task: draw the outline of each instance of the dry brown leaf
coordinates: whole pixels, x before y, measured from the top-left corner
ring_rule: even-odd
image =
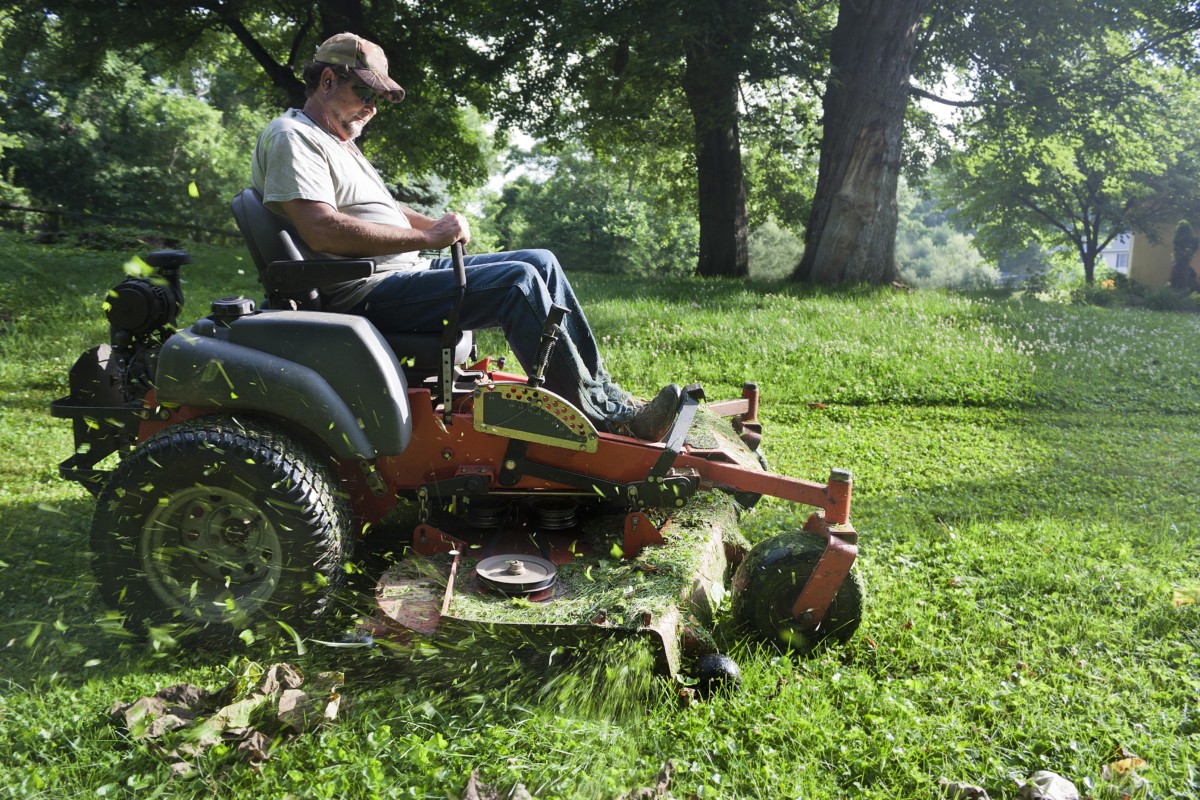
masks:
[[[1173,599],[1172,604],[1174,608],[1179,608],[1185,605],[1191,605],[1200,602],[1200,587],[1193,587],[1191,588],[1178,588],[1173,591]]]
[[[499,800],[499,794],[491,787],[479,781],[478,770],[471,771],[467,785],[461,800]]]
[[[270,754],[271,740],[260,731],[251,730],[237,743],[237,752],[240,758],[252,764],[257,764],[269,760]]]
[[[673,761],[668,760],[660,770],[653,787],[642,787],[622,796],[621,800],[653,800],[660,798],[669,797],[669,791],[671,779],[675,766]]]
[[[282,662],[267,669],[257,687],[240,697],[236,696],[238,681],[234,680],[214,694],[187,684],[172,686],[128,704],[116,703],[109,712],[113,723],[125,727],[133,738],[144,743],[152,752],[173,762],[199,755],[213,745],[223,742],[236,743],[236,752],[255,766],[268,758],[273,735],[294,735],[337,719],[344,676],[336,672],[325,672],[306,682],[300,670]]]
[[[1101,770],[1101,777],[1107,781],[1112,781],[1132,773],[1136,770],[1147,766],[1147,762],[1139,757],[1134,756],[1120,759],[1103,766]]]
[[[990,800],[987,792],[982,787],[962,782],[950,781],[945,778],[941,778],[938,783],[948,800]]]
[[[264,695],[273,696],[278,695],[282,690],[295,689],[303,684],[304,678],[301,672],[289,664],[284,663],[270,666],[261,683],[259,691]]]

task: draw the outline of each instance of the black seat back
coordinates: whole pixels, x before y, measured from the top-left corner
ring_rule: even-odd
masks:
[[[332,283],[369,276],[374,271],[374,262],[368,259],[330,259],[314,253],[305,244],[289,221],[266,208],[258,191],[251,187],[240,192],[231,202],[232,212],[254,262],[265,293],[264,308],[321,311],[321,298],[318,287]],[[432,333],[403,333],[384,336],[402,363],[417,372],[435,372],[440,368],[442,353],[441,335]],[[453,363],[460,364],[474,358],[474,337],[470,331],[462,331],[457,340]]]
[[[247,188],[233,198],[231,205],[235,219],[260,273],[272,262],[302,260],[306,257],[299,246],[302,241],[289,221],[266,208],[257,189]],[[310,252],[307,257],[313,258]]]
[[[269,267],[273,263],[312,260],[312,253],[303,254],[299,246],[302,240],[289,221],[275,214],[266,208],[258,191],[252,187],[244,190],[232,199],[231,206],[236,222],[254,262],[266,296],[265,306],[271,308],[297,308],[307,310],[320,310],[320,294],[315,286],[292,292],[282,293],[271,283]]]

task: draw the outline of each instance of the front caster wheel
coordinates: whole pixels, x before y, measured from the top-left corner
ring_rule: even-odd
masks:
[[[351,543],[349,505],[336,491],[338,483],[330,468],[293,437],[262,423],[243,424],[228,417],[206,417],[173,426],[142,444],[119,466],[100,495],[92,525],[93,567],[103,599],[124,614],[128,628],[141,634],[149,626],[172,622],[185,623],[215,636],[233,635],[252,619],[268,616],[294,623],[309,622],[323,613],[343,581]]]
[[[728,656],[720,653],[710,653],[699,657],[696,662],[694,668],[695,677],[697,681],[696,690],[700,697],[706,699],[718,692],[725,691],[735,691],[741,686],[741,672],[736,662]]]
[[[836,593],[824,618],[815,629],[792,617],[792,608],[826,547],[824,537],[813,533],[799,531],[779,534],[754,546],[739,567],[732,582],[732,612],[739,625],[783,649],[806,653],[824,641],[847,642],[861,623],[863,590],[858,574],[852,570]]]

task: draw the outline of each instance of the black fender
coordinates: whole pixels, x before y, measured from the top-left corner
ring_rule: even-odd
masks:
[[[226,320],[203,319],[167,339],[160,353],[155,384],[157,401],[164,405],[214,406],[225,410],[262,412],[297,425],[325,444],[338,459],[371,459],[402,454],[412,437],[412,423],[405,378],[397,358],[374,326],[361,316],[300,311],[265,311]]]

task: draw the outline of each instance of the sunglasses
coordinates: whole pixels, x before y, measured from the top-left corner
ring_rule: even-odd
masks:
[[[365,105],[378,105],[384,97],[384,94],[376,91],[364,85],[352,82],[351,87],[353,92],[361,101]]]

